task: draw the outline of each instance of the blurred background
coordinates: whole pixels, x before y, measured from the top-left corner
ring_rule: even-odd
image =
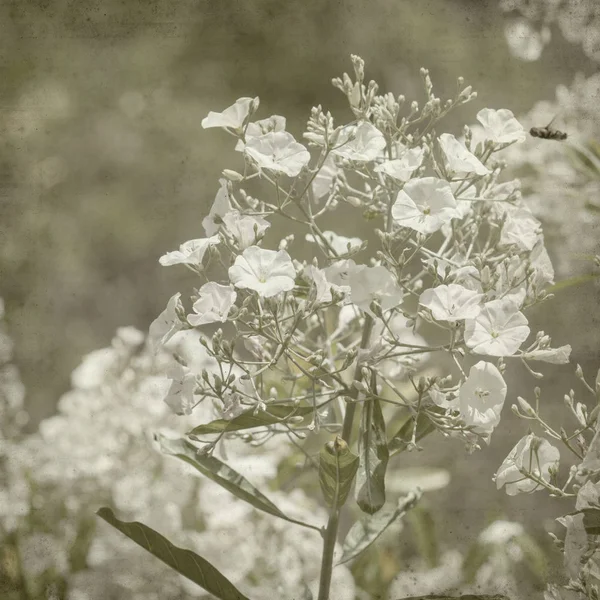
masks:
[[[5,299],[8,330],[15,343],[15,359],[25,386],[30,431],[35,431],[40,420],[53,414],[59,397],[70,387],[69,375],[86,353],[108,345],[117,327],[133,325],[144,331],[176,290],[190,291],[193,283],[185,270],[160,268],[158,258],[184,241],[204,235],[200,224],[214,199],[221,170],[240,166],[229,136],[200,128],[200,122],[209,110],[220,111],[242,96],[261,96],[260,119],[276,113],[287,116],[289,129],[299,140],[312,105],[319,104],[342,119],[348,116],[345,97],[331,86],[331,78],[351,70],[350,53],[361,55],[367,63],[367,78],[375,79],[383,90],[421,100],[420,66],[428,68],[439,96],[452,96],[458,75],[479,92],[478,100],[450,114],[445,130],[458,135],[482,107],[509,108],[519,117],[541,100],[554,101],[557,85],[570,86],[577,72],[587,77],[597,72],[597,63],[578,45],[556,34],[539,59],[523,61],[511,54],[504,34],[508,16],[494,0],[345,0],[228,0],[137,1],[5,0],[0,4],[0,223],[2,235],[0,294]],[[494,446],[460,462],[440,447],[414,459],[451,469],[456,482],[438,498],[450,508],[449,522],[472,523],[476,532],[495,515],[510,514],[515,519],[536,507],[536,497],[510,499],[497,493],[489,506],[481,506],[492,483],[469,480],[479,468],[490,474],[525,431],[525,425],[508,415]],[[600,295],[598,286],[590,282],[558,292],[555,298],[528,315],[534,330],[543,328],[558,345],[571,343],[574,359],[593,377],[600,363]],[[563,394],[573,384],[572,366],[555,368],[545,381],[560,412]],[[560,280],[582,270],[581,264],[568,261]],[[538,383],[528,375],[516,373],[527,391]],[[550,255],[560,256],[562,248],[560,238],[550,241]],[[549,504],[537,508],[550,517],[561,512]]]

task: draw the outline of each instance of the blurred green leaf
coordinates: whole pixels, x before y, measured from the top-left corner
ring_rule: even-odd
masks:
[[[330,506],[337,508],[341,507],[345,502],[349,493],[359,465],[359,457],[350,451],[346,443],[339,436],[335,442],[331,443],[333,450],[329,444],[322,448],[320,454],[319,477],[320,485],[327,504]]]
[[[287,519],[286,515],[279,510],[274,504],[239,473],[215,457],[200,454],[195,446],[184,439],[170,439],[160,435],[154,436],[158,440],[162,452],[175,457],[191,465],[201,473],[231,493],[238,498],[247,502],[256,508],[279,518]]]
[[[501,595],[474,595],[469,594],[465,595],[458,596],[440,595],[432,595],[413,597],[407,597],[398,600],[511,600],[507,596]]]
[[[592,281],[599,278],[600,274],[575,276],[565,280],[560,281],[549,287],[546,291],[551,293],[572,287],[578,285]]]
[[[548,560],[544,551],[532,537],[526,534],[521,534],[514,539],[522,550],[525,563],[541,584],[548,580]]]
[[[382,508],[385,503],[385,475],[389,458],[389,453],[385,429],[385,424],[379,400],[374,398],[367,402],[363,412],[364,417],[362,425],[362,432],[359,456],[360,460],[357,474],[356,495],[356,501],[362,511],[372,515]]]
[[[253,408],[230,420],[220,419],[204,424],[197,426],[188,433],[191,437],[209,434],[217,434],[271,425],[285,421],[293,416],[305,416],[311,414],[314,410],[312,406],[269,405],[266,411],[255,412]]]
[[[98,510],[96,514],[146,550],[175,570],[221,600],[249,600],[225,577],[218,570],[202,557],[189,550],[180,548],[174,545],[163,536],[149,527],[139,522],[125,522],[117,519],[110,508],[104,507]]]
[[[410,524],[415,534],[415,539],[421,556],[431,568],[437,567],[439,563],[439,551],[434,519],[430,511],[422,506],[418,506],[407,515]]]
[[[365,516],[354,524],[348,533],[343,544],[343,554],[338,564],[342,564],[356,557],[370,546],[375,540],[379,538],[388,527],[398,519],[403,517],[409,509],[413,508],[419,497],[416,493],[412,493],[399,499],[396,507],[391,507],[380,511],[374,515]]]

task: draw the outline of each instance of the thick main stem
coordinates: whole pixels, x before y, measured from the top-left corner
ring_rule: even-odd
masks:
[[[329,595],[333,565],[333,558],[335,546],[337,538],[339,519],[339,508],[332,506],[326,528],[322,538],[324,538],[318,600],[329,600]],[[349,446],[351,437],[356,409],[356,403],[360,393],[358,389],[354,388],[352,394],[347,404],[342,429],[342,438]],[[374,323],[373,319],[370,315],[366,315],[363,330],[360,348],[362,350],[368,347]],[[354,380],[360,380],[362,376],[361,371],[362,366],[359,358],[354,375]]]

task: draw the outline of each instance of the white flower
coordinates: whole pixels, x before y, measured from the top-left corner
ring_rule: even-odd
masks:
[[[529,434],[521,439],[511,451],[498,470],[495,476],[497,490],[504,486],[506,493],[511,496],[521,493],[530,493],[543,488],[540,484],[522,474],[521,470],[532,474],[536,477],[545,481],[550,481],[550,470],[558,468],[560,456],[559,450],[553,446],[546,440],[537,437],[533,434]]]
[[[401,288],[399,287],[391,273],[384,266],[369,267],[365,265],[356,265],[349,270],[349,283],[352,301],[364,311],[375,317],[370,308],[371,303],[376,300],[380,302],[383,313],[384,312],[400,304],[403,296]]]
[[[436,232],[446,223],[458,216],[456,202],[450,184],[443,180],[433,177],[426,177],[409,181],[399,193],[392,208],[392,217],[397,224],[403,227],[408,227],[421,233],[428,234]]]
[[[323,236],[338,255],[344,255],[361,247],[362,243],[361,239],[356,237],[350,238],[339,235],[332,231],[323,231]],[[306,241],[317,243],[326,251],[327,250],[320,237],[310,233],[305,236]]]
[[[499,299],[485,303],[477,319],[466,319],[464,337],[466,345],[476,353],[494,356],[509,356],[515,354],[530,332],[527,319],[518,309],[518,305],[511,299]]]
[[[335,180],[338,174],[339,170],[335,163],[334,155],[329,154],[325,160],[322,166],[312,182],[312,190],[316,199],[319,199],[331,192]]]
[[[350,293],[349,278],[349,274],[352,269],[356,267],[356,263],[351,259],[346,259],[337,261],[323,270],[326,276],[333,289],[339,292],[348,294]]]
[[[76,367],[71,376],[71,382],[73,387],[81,389],[91,389],[101,386],[106,380],[109,373],[114,370],[118,363],[119,359],[119,353],[113,348],[103,348],[91,352],[83,357],[81,364]]]
[[[588,480],[579,490],[577,494],[576,504],[575,508],[579,511],[588,508],[598,508],[600,505],[600,486],[597,482],[595,485],[592,481]]]
[[[250,246],[241,255],[237,256],[233,266],[229,268],[229,278],[237,288],[256,290],[260,296],[271,297],[283,291],[290,291],[294,286],[296,273],[289,254],[283,250],[278,251],[263,249],[257,246]]]
[[[479,541],[484,544],[493,544],[504,545],[516,537],[522,536],[525,532],[524,527],[520,523],[503,520],[496,520],[479,534]]]
[[[184,324],[178,316],[177,311],[183,311],[183,307],[181,301],[181,293],[175,293],[169,300],[165,309],[150,325],[148,337],[148,342],[155,352],[163,345],[167,343],[176,333],[182,329]]]
[[[267,133],[274,132],[285,131],[286,125],[286,118],[283,116],[277,115],[273,115],[270,117],[254,122],[249,123],[245,132],[246,143],[249,139],[259,137]],[[243,151],[245,147],[245,143],[239,139],[234,150],[239,151]]]
[[[204,129],[216,127],[229,128],[240,131],[243,124],[249,114],[254,100],[258,102],[258,98],[255,99],[244,97],[239,99],[232,105],[220,113],[210,111],[207,117],[202,120],[201,124]]]
[[[519,206],[518,208],[506,211],[507,216],[502,229],[500,240],[500,245],[505,246],[514,244],[524,250],[531,251],[537,243],[540,238],[541,232],[541,225],[528,208],[524,206]]]
[[[588,535],[584,525],[584,514],[580,513],[575,515],[565,515],[557,520],[563,524],[567,529],[564,542],[564,566],[570,578],[576,580],[579,576],[582,567],[585,562],[585,556],[589,547]]]
[[[543,236],[540,236],[536,245],[529,256],[531,265],[535,270],[533,281],[535,285],[541,288],[547,284],[551,286],[554,282],[554,271],[552,263],[544,244]]]
[[[332,151],[333,154],[355,162],[369,162],[375,160],[386,146],[386,142],[382,133],[369,122],[364,121],[357,125],[349,125],[344,127],[340,132],[336,142],[336,146]]]
[[[418,147],[409,149],[399,158],[384,162],[377,166],[374,170],[376,172],[384,173],[394,179],[403,182],[409,181],[414,171],[418,169],[422,163],[424,153],[423,148]]]
[[[159,261],[162,266],[170,266],[178,264],[187,264],[195,266],[201,266],[204,255],[207,249],[212,245],[219,243],[219,237],[215,235],[208,238],[203,238],[190,240],[181,245],[178,251],[169,252],[160,257]]]
[[[467,425],[473,426],[475,432],[483,434],[490,434],[499,422],[507,391],[507,386],[500,372],[491,362],[480,361],[470,369],[469,376],[459,389],[458,404],[461,416]]]
[[[332,301],[331,284],[328,282],[324,271],[313,265],[312,265],[307,268],[307,273],[314,283],[315,297],[315,303],[328,303]]]
[[[230,310],[235,302],[237,295],[232,286],[223,285],[213,282],[208,282],[201,287],[199,291],[199,299],[194,303],[193,308],[196,314],[191,314],[187,316],[189,323],[194,326],[198,326],[203,324],[226,321]]]
[[[276,172],[283,173],[291,177],[297,176],[310,160],[310,154],[306,148],[297,142],[290,133],[282,131],[268,133],[259,137],[252,138],[248,140],[244,149],[245,153],[253,159],[260,168],[267,169]]]
[[[240,249],[245,249],[259,241],[271,224],[263,218],[258,216],[242,215],[238,210],[231,210],[223,218],[223,222],[227,230],[236,240]]]
[[[203,219],[202,223],[206,236],[214,236],[219,230],[224,215],[231,210],[231,205],[227,185],[227,181],[224,179],[219,179],[220,187],[217,193],[210,211],[208,215]]]
[[[195,405],[194,395],[194,391],[196,384],[195,375],[187,368],[176,362],[167,373],[167,377],[172,381],[164,401],[177,415],[190,415]]]
[[[442,285],[425,290],[421,295],[419,299],[419,304],[431,310],[433,317],[437,320],[441,320],[451,322],[464,319],[471,319],[477,317],[481,310],[480,302],[484,295],[467,289],[460,285],[456,284],[451,284],[447,285]]]
[[[488,108],[484,108],[477,113],[477,119],[482,125],[487,138],[498,144],[503,144],[517,142],[524,142],[526,138],[525,130],[515,117],[511,111],[507,109],[502,109],[496,110]]]
[[[470,152],[451,134],[444,133],[439,136],[439,142],[444,154],[446,158],[448,169],[453,173],[460,176],[474,173],[478,175],[488,175],[491,171],[481,163],[477,157]]]
[[[568,364],[570,359],[571,350],[572,350],[570,345],[565,345],[560,347],[534,350],[523,354],[523,358],[527,360],[533,360],[545,362],[552,364]]]

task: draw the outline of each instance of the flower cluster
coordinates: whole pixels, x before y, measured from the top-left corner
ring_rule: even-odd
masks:
[[[593,398],[591,411],[584,403],[577,401],[573,390],[564,396],[564,403],[577,426],[570,434],[562,427],[557,431],[541,415],[540,405],[541,393],[540,387],[535,389],[535,404],[519,396],[518,403],[512,406],[512,410],[521,418],[537,424],[541,429],[543,437],[530,433],[521,439],[511,451],[498,470],[495,477],[498,489],[504,487],[508,495],[546,490],[553,497],[574,499],[574,510],[556,520],[567,530],[563,541],[551,533],[557,546],[564,554],[564,564],[568,582],[565,586],[549,585],[545,596],[546,600],[585,600],[598,598],[600,587],[600,421],[600,370],[592,386],[585,378],[581,368],[577,365],[576,376],[583,387]],[[559,466],[561,455],[557,443],[566,449],[570,457],[561,457],[570,464],[569,472],[563,483],[559,484]]]
[[[555,126],[568,132],[568,140],[563,143],[532,139],[525,144],[511,147],[507,152],[510,173],[521,180],[523,193],[533,213],[542,221],[546,238],[550,247],[556,247],[555,265],[559,273],[565,274],[580,270],[586,266],[585,256],[589,254],[588,260],[598,253],[597,230],[599,224],[600,204],[597,199],[600,188],[600,134],[597,99],[600,92],[600,78],[597,74],[587,78],[578,74],[570,88],[559,86],[556,91],[556,100],[552,102],[539,102],[521,120],[526,127],[543,127],[555,119]]]

